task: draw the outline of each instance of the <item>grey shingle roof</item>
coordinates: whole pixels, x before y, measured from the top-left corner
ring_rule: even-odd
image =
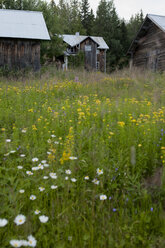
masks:
[[[9,10],[1,9],[0,12],[0,37],[7,38],[18,38],[31,39],[46,40],[50,40],[50,38],[45,22],[44,18],[42,13],[37,11],[31,11],[13,10]]]
[[[160,28],[165,32],[165,16],[156,15],[150,14],[148,14],[147,17],[152,21]]]

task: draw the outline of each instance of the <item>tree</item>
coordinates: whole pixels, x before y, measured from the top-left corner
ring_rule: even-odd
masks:
[[[82,0],[81,5],[81,13],[80,11],[81,15],[81,21],[83,26],[86,31],[86,32],[89,36],[89,19],[90,15],[89,4],[88,0]]]

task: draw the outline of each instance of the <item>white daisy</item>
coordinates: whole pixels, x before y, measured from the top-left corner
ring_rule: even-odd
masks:
[[[45,167],[41,164],[39,164],[38,167],[39,169],[43,170],[44,168]]]
[[[49,164],[45,163],[44,162],[44,167],[49,167]]]
[[[29,246],[29,244],[27,240],[20,240],[22,244],[22,246],[27,246],[25,247]]]
[[[103,173],[103,169],[96,168],[98,169],[96,171],[98,175],[104,174]]]
[[[51,189],[57,189],[59,187],[57,186],[53,185],[52,184]]]
[[[42,160],[41,163],[45,164],[47,161],[46,160]]]
[[[18,215],[15,219],[14,221],[16,225],[20,225],[24,224],[25,220],[26,222],[26,217],[23,215]]]
[[[69,170],[65,170],[65,173],[69,175],[71,174],[71,170],[67,169]]]
[[[25,133],[28,131],[26,129],[21,129],[23,130],[20,132]]]
[[[32,162],[37,162],[39,159],[38,158],[34,158],[33,157]]]
[[[20,192],[19,193],[23,194],[23,193],[26,191],[22,189],[18,191]]]
[[[39,189],[41,192],[45,190],[45,188],[43,187],[39,187]]]
[[[45,179],[45,180],[49,178],[48,176],[44,176],[43,179]]]
[[[33,172],[29,171],[26,171],[26,174],[29,175],[33,175]]]
[[[89,176],[85,176],[84,178],[85,180],[89,180]]]
[[[68,180],[69,179],[67,175],[65,178],[65,180]]]
[[[36,198],[36,196],[35,195],[31,195],[30,198],[30,200],[35,200]]]
[[[39,217],[40,222],[45,223],[48,221],[49,217],[44,215],[40,216]]]
[[[51,135],[52,138],[55,138],[57,136],[55,135]]]
[[[34,213],[37,215],[42,211],[39,211],[38,208]]]
[[[11,240],[10,242],[11,246],[16,247],[21,247],[22,245],[22,241],[20,240]]]
[[[73,182],[76,182],[78,180],[74,178],[71,178],[72,183]]]
[[[69,159],[72,160],[77,160],[77,157],[70,156]]]
[[[28,245],[31,247],[35,247],[37,243],[37,240],[31,235],[29,236],[28,237]]]
[[[6,139],[6,142],[9,143],[11,142],[11,139]]]
[[[0,219],[0,227],[3,227],[7,225],[8,221],[7,219]]]
[[[53,179],[57,179],[56,173],[49,173],[49,176]]]
[[[12,153],[12,154],[16,152],[17,151],[13,150],[9,152]]]
[[[38,166],[36,167],[32,167],[32,171],[36,171],[40,169]]]
[[[100,200],[106,200],[107,198],[107,196],[105,195],[100,195]]]
[[[99,185],[100,182],[98,181],[100,180],[94,179],[93,178],[92,182],[97,185]]]
[[[25,157],[25,154],[21,154],[20,157]]]
[[[23,169],[23,166],[17,166],[18,169]]]

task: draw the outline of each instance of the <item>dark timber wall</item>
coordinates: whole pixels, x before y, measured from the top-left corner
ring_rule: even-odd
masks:
[[[16,39],[12,39],[0,38],[0,67],[2,67],[6,66],[10,69],[18,69],[29,68],[33,68],[35,71],[40,69],[40,42],[35,40]]]
[[[83,50],[85,53],[85,69],[90,70],[96,70],[96,60],[97,58],[96,53],[97,47],[97,43],[95,43],[92,39],[88,38],[82,42],[80,46],[80,50]]]
[[[165,33],[155,25],[155,24],[148,20],[146,23],[147,27],[143,27],[146,28],[145,34],[144,32],[138,40],[134,42],[137,42],[136,46],[132,52],[132,62],[134,66],[139,67],[146,69],[150,69],[154,71],[159,70],[165,70]]]

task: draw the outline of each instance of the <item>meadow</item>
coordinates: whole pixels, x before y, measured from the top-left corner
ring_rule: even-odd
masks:
[[[107,75],[96,73],[91,74],[83,72],[79,73],[73,72],[49,74],[42,78],[28,78],[21,80],[10,80],[2,78],[0,82],[0,248],[17,247],[62,248],[161,248],[165,247],[165,176],[164,172],[165,158],[165,76],[160,74],[126,72]]]

